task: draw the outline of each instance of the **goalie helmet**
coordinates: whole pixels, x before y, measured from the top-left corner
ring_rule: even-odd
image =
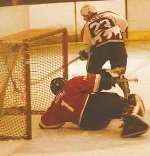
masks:
[[[53,79],[50,84],[50,88],[53,94],[55,95],[59,93],[63,88],[65,85],[66,80],[60,77]]]
[[[98,12],[97,11],[94,6],[88,5],[89,4],[85,5],[81,8],[80,13],[81,13],[81,17],[82,15],[86,21],[87,20],[94,14]]]

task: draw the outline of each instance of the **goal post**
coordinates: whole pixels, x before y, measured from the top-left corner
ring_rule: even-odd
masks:
[[[53,98],[54,97],[50,90],[49,85],[51,80],[56,77],[61,77],[68,78],[68,33],[66,28],[54,30],[47,28],[49,29],[31,29],[7,36],[0,39],[0,91],[0,140],[5,139],[19,139],[21,138],[28,139],[32,138],[32,125],[31,120],[32,114],[40,114],[46,111],[50,105]]]

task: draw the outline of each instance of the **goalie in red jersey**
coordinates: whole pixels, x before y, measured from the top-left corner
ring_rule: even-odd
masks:
[[[123,119],[124,123],[122,133],[122,137],[131,137],[140,135],[144,133],[148,130],[148,125],[142,118],[145,112],[144,105],[139,96],[131,93],[129,100],[122,97],[115,93],[103,91],[111,89],[115,82],[115,80],[108,72],[102,71],[101,74],[93,74],[85,76],[77,76],[67,81],[62,78],[56,78],[51,81],[50,87],[52,92],[56,95],[51,105],[46,112],[42,115],[41,120],[39,126],[44,129],[59,128],[67,122],[71,122],[78,125],[81,129],[86,130],[96,130],[104,128],[109,124],[112,119]]]

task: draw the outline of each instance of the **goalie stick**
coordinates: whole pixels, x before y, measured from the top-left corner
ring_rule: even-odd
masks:
[[[58,68],[54,70],[49,73],[44,77],[39,80],[35,81],[33,81],[32,80],[31,85],[35,85],[41,82],[46,80],[52,75],[54,75],[58,72],[62,70],[65,66],[63,66],[65,65],[61,66]],[[67,63],[67,66],[73,63],[79,59],[80,59],[80,56],[78,56],[76,57]]]

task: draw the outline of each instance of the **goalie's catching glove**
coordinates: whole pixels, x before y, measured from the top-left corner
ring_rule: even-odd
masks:
[[[115,87],[115,84],[114,79],[110,73],[105,71],[106,70],[102,70],[100,73],[101,77],[100,85],[100,89],[102,90],[105,89],[103,90],[108,90],[112,88],[114,85]]]
[[[80,60],[82,60],[83,61],[88,59],[88,52],[84,51],[86,50],[82,50],[78,52],[80,53],[79,54]]]

